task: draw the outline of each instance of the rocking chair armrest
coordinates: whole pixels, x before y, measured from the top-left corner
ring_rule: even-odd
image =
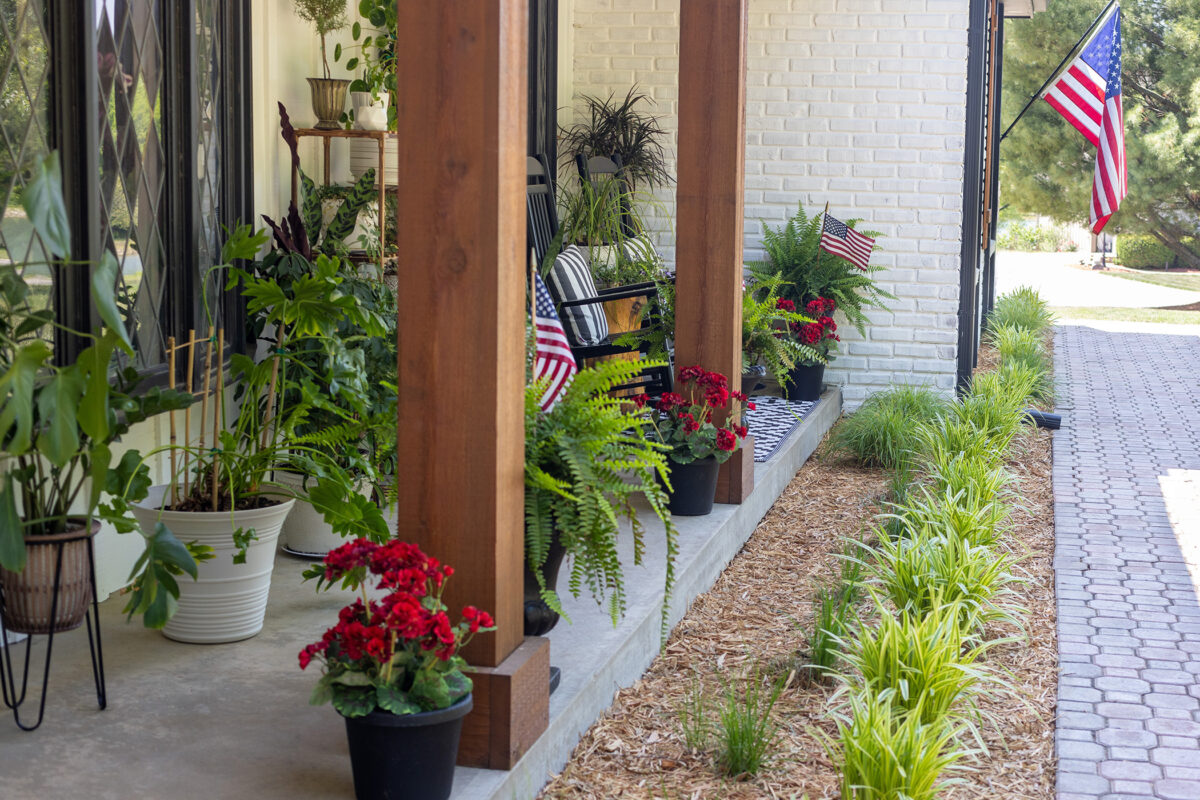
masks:
[[[561,308],[571,308],[592,305],[617,300],[639,297],[645,297],[652,299],[657,296],[654,283],[617,287],[603,292],[593,297],[564,301],[559,304]]]

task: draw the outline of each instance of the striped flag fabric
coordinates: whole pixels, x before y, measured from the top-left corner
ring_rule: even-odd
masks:
[[[1110,218],[1118,209],[1127,192],[1127,176],[1123,121],[1121,63],[1122,46],[1120,25],[1121,14],[1118,6],[1114,17],[1115,21],[1110,48],[1099,143],[1097,153],[1090,212],[1093,233],[1100,233]]]
[[[564,330],[555,310],[552,298],[540,275],[535,272],[534,305],[533,313],[535,330],[535,354],[533,376],[535,380],[547,379],[549,383],[539,403],[543,411],[550,411],[565,391],[577,369],[577,365],[571,350]]]
[[[1120,6],[1114,6],[1076,57],[1059,76],[1048,84],[1042,95],[1044,100],[1078,130],[1095,146],[1099,146],[1114,42],[1119,65],[1120,25]]]
[[[875,240],[856,231],[825,212],[819,249],[845,258],[861,270],[866,271]]]

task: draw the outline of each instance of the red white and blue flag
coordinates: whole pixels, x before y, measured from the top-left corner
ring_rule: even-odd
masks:
[[[1097,148],[1097,155],[1090,212],[1093,233],[1100,233],[1127,193],[1127,177],[1124,138],[1121,75],[1121,14],[1118,4],[1101,22],[1080,53],[1056,79],[1052,80],[1042,97]]]
[[[856,231],[826,212],[824,216],[820,246],[822,250],[845,258],[861,270],[866,271],[875,240]]]
[[[560,321],[556,313],[552,298],[540,275],[535,274],[534,304],[535,352],[533,375],[534,380],[548,380],[547,387],[539,403],[544,412],[551,410],[565,391],[577,369],[577,365]]]

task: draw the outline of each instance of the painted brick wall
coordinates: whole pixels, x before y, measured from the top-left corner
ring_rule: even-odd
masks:
[[[829,201],[835,217],[863,217],[866,227],[884,233],[873,262],[888,267],[881,284],[899,297],[887,312],[874,311],[865,338],[846,330],[841,355],[826,375],[844,385],[848,405],[855,406],[871,392],[897,382],[926,383],[948,390],[954,385],[966,88],[968,0],[750,0],[747,109],[746,259],[761,258],[761,222],[778,226],[802,202],[811,213]],[[622,94],[635,82],[654,98],[665,128],[676,132],[679,0],[572,0],[572,62],[569,66],[575,96]],[[664,253],[673,254],[673,198],[670,189],[657,195],[662,206],[648,215]]]

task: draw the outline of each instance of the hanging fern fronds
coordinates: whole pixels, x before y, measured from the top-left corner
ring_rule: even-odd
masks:
[[[782,296],[792,300],[801,308],[810,301],[820,298],[832,299],[850,324],[864,335],[867,322],[866,310],[870,308],[886,308],[885,300],[895,300],[895,296],[878,286],[874,280],[883,267],[870,264],[866,270],[861,270],[842,257],[820,250],[822,217],[820,213],[809,216],[801,205],[794,216],[776,231],[763,222],[763,247],[767,255],[767,260],[748,263],[750,270],[757,280],[766,280],[777,273],[785,283]],[[857,229],[858,218],[846,222],[852,228]],[[878,237],[878,232],[863,231],[867,236]]]
[[[615,625],[626,609],[626,589],[617,540],[622,522],[630,523],[633,540],[633,564],[641,565],[645,549],[645,527],[632,501],[635,495],[644,495],[652,510],[663,523],[668,548],[661,631],[665,642],[671,593],[675,576],[674,561],[678,546],[661,479],[668,476],[665,448],[648,440],[644,434],[645,418],[629,403],[611,395],[613,388],[629,381],[651,363],[616,360],[580,370],[558,403],[547,413],[539,408],[546,382],[532,382],[525,391],[525,517],[526,563],[537,578],[542,599],[556,612],[563,613],[556,591],[545,583],[543,569],[554,535],[573,557],[566,586],[575,597],[586,589],[609,613]]]

